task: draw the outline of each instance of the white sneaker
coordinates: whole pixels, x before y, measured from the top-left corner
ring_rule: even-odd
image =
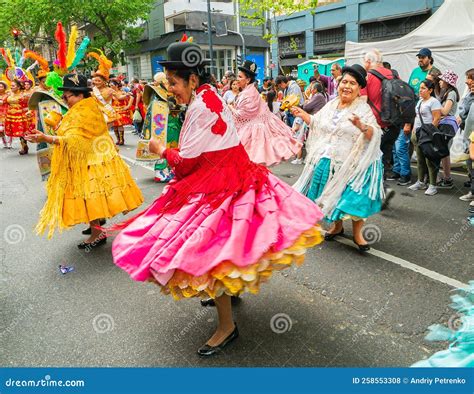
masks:
[[[299,164],[303,164],[303,159],[293,159],[295,160],[291,161],[291,164],[295,164],[295,165]]]
[[[460,197],[459,198],[460,200],[465,201],[474,201],[474,194],[473,194],[470,192],[468,193],[467,194]]]
[[[413,191],[421,190],[425,190],[427,187],[427,186],[424,182],[418,181],[415,183],[407,188]]]
[[[432,185],[429,185],[428,189],[425,191],[425,195],[427,195],[432,196],[437,194],[438,192],[436,186]]]

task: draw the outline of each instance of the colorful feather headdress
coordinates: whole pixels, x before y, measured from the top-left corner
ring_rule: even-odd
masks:
[[[7,65],[7,67],[15,67],[15,62],[9,48],[5,49],[6,48],[0,48],[0,53],[4,59]]]
[[[3,77],[6,82],[7,80],[9,85],[15,79],[20,80],[18,81],[24,82],[29,81],[34,87],[34,78],[29,70],[25,70],[17,65],[13,57],[9,48],[5,49],[6,48],[0,48],[0,53],[3,57],[7,65],[4,76]]]
[[[1,75],[0,73],[0,83],[4,83],[6,85],[6,89],[9,89],[10,87],[10,82],[6,76],[6,75],[2,73]]]
[[[183,33],[183,35],[181,39],[180,38],[180,42],[188,42],[192,43],[193,42],[193,38],[192,36],[188,37],[186,33]]]
[[[46,77],[50,70],[49,65],[47,60],[42,57],[42,56],[35,52],[30,50],[26,50],[25,52],[24,50],[24,57],[27,58],[31,59],[37,62],[40,68],[40,69],[37,74],[38,79],[45,77]]]
[[[69,37],[68,44],[66,44],[66,35],[62,23],[58,22],[56,27],[55,38],[58,44],[57,58],[53,63],[54,71],[47,73],[46,81],[45,82],[46,86],[53,88],[55,93],[60,96],[61,92],[57,89],[62,86],[62,77],[67,74],[73,71],[85,56],[90,40],[86,35],[77,50],[75,49],[78,35],[77,26],[72,27]]]
[[[56,59],[53,64],[56,72],[61,76],[70,73],[82,60],[85,56],[90,40],[86,35],[77,50],[76,49],[76,43],[78,36],[78,31],[75,25],[71,28],[71,32],[69,36],[68,42],[66,45],[66,35],[62,23],[58,22],[55,34],[55,38],[58,44],[58,49]]]
[[[92,57],[97,60],[99,64],[98,67],[97,71],[92,75],[94,76],[98,76],[102,77],[106,80],[108,80],[110,75],[110,68],[111,70],[113,64],[112,61],[107,58],[103,52],[99,49],[94,49],[100,53],[93,52],[89,52],[87,55],[88,57]]]

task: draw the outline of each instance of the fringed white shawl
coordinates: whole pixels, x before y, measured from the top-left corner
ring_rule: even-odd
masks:
[[[301,193],[306,194],[310,186],[314,171],[321,158],[328,157],[331,161],[331,167],[328,181],[322,194],[316,202],[321,208],[326,217],[331,217],[341,196],[348,184],[352,181],[352,189],[356,192],[361,192],[367,170],[372,164],[381,159],[382,154],[380,147],[382,132],[370,107],[364,100],[359,97],[354,100],[350,107],[346,109],[336,125],[333,124],[333,117],[339,103],[339,98],[335,98],[329,102],[315,115],[311,117],[309,134],[306,146],[307,151],[306,164],[301,175],[293,187]],[[380,171],[381,166],[373,166],[369,197],[375,200],[379,194],[382,198],[384,194]],[[327,137],[329,133],[334,138],[339,138],[339,144],[352,144],[349,155],[341,158],[337,151],[337,144],[333,144],[336,148],[327,154]],[[373,135],[370,141],[364,138],[364,134],[348,120],[356,113],[363,123],[373,127]]]

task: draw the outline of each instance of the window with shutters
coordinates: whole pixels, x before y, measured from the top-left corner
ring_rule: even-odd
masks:
[[[346,36],[345,25],[340,27],[333,28],[322,30],[318,30],[314,31],[314,54],[321,54],[333,52],[343,52],[345,46]]]
[[[416,15],[381,21],[377,21],[365,23],[361,22],[359,29],[359,41],[366,42],[399,38],[409,33],[418,27],[429,18],[430,14],[426,13],[427,14]]]

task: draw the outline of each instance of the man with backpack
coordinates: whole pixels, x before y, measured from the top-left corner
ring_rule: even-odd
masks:
[[[382,80],[385,78],[390,80],[394,78],[391,70],[384,67],[382,61],[382,56],[380,52],[374,49],[366,53],[364,57],[364,67],[367,71],[367,87],[361,90],[361,96],[366,96],[369,104],[379,125],[382,129],[383,133],[380,147],[383,155],[382,159],[384,167],[384,181],[386,178],[387,171],[391,166],[393,145],[398,136],[400,128],[396,125],[391,125],[383,122],[381,118],[382,104]],[[394,197],[395,193],[394,189],[386,188],[385,192],[386,194],[382,209],[387,209],[390,200]],[[374,75],[374,71],[379,75]]]
[[[367,101],[384,133],[382,137],[381,148],[383,154],[384,174],[384,179],[399,179],[398,184],[403,185],[410,183],[410,174],[411,176],[408,153],[403,161],[394,159],[394,167],[392,167],[392,174],[387,176],[392,160],[392,153],[395,142],[399,139],[401,134],[403,134],[404,140],[408,152],[409,141],[402,129],[410,125],[415,117],[416,98],[413,88],[407,83],[398,78],[391,70],[385,67],[382,62],[382,55],[377,49],[367,52],[364,58],[364,66],[368,72],[367,87],[360,93],[367,96]],[[386,198],[382,209],[387,208],[388,203],[395,193],[392,189],[386,189]]]

